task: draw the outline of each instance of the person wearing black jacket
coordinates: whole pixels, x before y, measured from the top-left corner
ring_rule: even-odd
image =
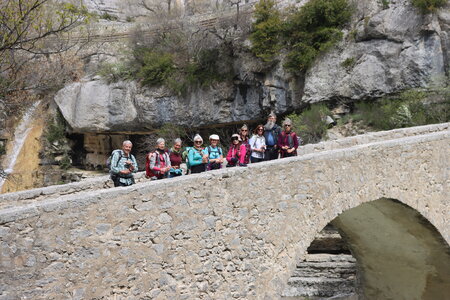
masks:
[[[271,160],[276,159],[278,158],[279,150],[277,145],[278,137],[281,133],[281,127],[276,124],[276,116],[274,113],[270,113],[268,117],[267,123],[264,127],[265,131],[264,130],[264,135],[266,143],[266,147],[265,154],[264,156],[265,160]]]

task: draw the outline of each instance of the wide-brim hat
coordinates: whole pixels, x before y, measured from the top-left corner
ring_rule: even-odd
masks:
[[[220,140],[219,136],[217,134],[213,134],[209,136],[209,140]]]
[[[242,141],[242,140],[239,134],[233,134],[231,137],[232,139],[236,137],[238,138],[238,141]]]

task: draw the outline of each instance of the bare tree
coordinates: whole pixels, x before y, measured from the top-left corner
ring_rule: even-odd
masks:
[[[0,4],[0,32],[1,36],[0,45],[0,55],[7,51],[23,50],[32,53],[40,53],[41,43],[44,38],[60,34],[68,31],[88,19],[89,15],[86,8],[69,3],[60,3],[50,0],[2,0]]]
[[[174,0],[140,0],[139,5],[148,11],[152,13],[155,17],[176,15],[179,13],[178,8],[174,5],[176,4]]]
[[[232,6],[236,5],[236,23],[240,22],[239,21],[240,7],[240,3],[241,5],[242,0],[230,0],[231,7]]]

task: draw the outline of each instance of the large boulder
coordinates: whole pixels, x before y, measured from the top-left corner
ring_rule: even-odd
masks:
[[[293,109],[294,105],[288,92],[287,82],[280,81],[278,76],[268,77],[263,84],[257,82],[219,83],[209,88],[197,90],[183,97],[174,95],[163,88],[142,88],[138,83],[131,81],[122,81],[111,84],[106,83],[97,76],[92,79],[89,78],[66,86],[56,94],[55,100],[60,110],[74,132],[134,131],[146,131],[166,123],[171,123],[186,126],[201,126],[220,123],[229,123],[250,120],[260,117],[264,117],[271,111],[282,112]]]

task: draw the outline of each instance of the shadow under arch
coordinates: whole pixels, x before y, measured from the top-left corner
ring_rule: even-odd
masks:
[[[450,292],[450,250],[449,246],[437,229],[424,217],[414,209],[407,205],[393,199],[382,198],[377,200],[365,203],[342,213],[330,223],[339,230],[341,235],[347,243],[358,264],[359,274],[359,299],[408,300],[427,300],[448,299]]]

